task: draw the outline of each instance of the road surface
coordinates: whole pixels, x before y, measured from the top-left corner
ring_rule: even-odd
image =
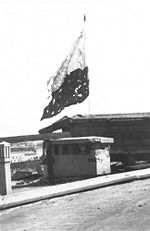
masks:
[[[53,231],[119,231],[142,231],[150,231],[150,179],[146,179],[129,183],[111,186],[81,193],[66,196],[43,201],[2,211],[1,210],[0,223],[0,230],[3,231]]]

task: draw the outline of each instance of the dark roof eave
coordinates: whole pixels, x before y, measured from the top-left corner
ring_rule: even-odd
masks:
[[[145,120],[150,119],[150,114],[149,112],[147,113],[133,113],[115,114],[109,114],[91,115],[76,115],[71,118],[66,116],[61,119],[57,121],[53,124],[49,126],[39,130],[39,133],[51,132],[56,131],[56,130],[65,128],[67,126],[72,123],[86,123],[87,121],[94,122],[100,121],[103,122],[109,121],[114,122],[121,122],[134,121]]]

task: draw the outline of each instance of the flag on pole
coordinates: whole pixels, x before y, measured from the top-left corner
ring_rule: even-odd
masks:
[[[85,35],[84,28],[83,30],[73,45],[71,50],[62,63],[54,76],[50,77],[47,84],[48,86],[48,90],[50,94],[50,101],[47,107],[45,107],[41,120],[43,119],[50,118],[58,114],[66,107],[79,103],[81,103],[88,97],[89,93],[88,67],[86,66],[85,57]],[[84,18],[84,23],[85,21],[85,16]]]

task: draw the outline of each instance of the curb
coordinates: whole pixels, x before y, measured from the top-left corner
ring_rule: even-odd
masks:
[[[115,185],[115,184],[128,182],[138,180],[149,178],[150,178],[150,168],[147,169],[139,170],[123,173],[109,175],[101,176],[89,179],[58,185],[52,186],[45,186],[44,188],[31,190],[30,191],[22,192],[15,194],[14,194],[2,197],[4,198],[0,201],[0,210],[2,210],[11,208],[31,203],[36,202],[42,200],[49,199],[62,196],[81,192],[99,188],[109,186]]]

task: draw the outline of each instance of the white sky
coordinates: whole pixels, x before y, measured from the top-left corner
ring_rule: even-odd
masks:
[[[7,136],[31,134],[37,133],[40,128],[47,126],[64,116],[72,116],[76,114],[88,114],[89,110],[89,100],[86,100],[84,103],[69,107],[57,116],[51,119],[47,119],[40,121],[44,107],[48,105],[46,83],[49,78],[58,68],[60,64],[70,49],[74,40],[78,37],[83,25],[83,16],[85,12],[87,17],[86,28],[86,44],[87,64],[89,68],[90,88],[90,109],[92,114],[115,113],[140,112],[150,112],[150,105],[149,101],[150,97],[150,22],[150,0],[140,0],[39,0],[0,0],[0,78],[1,82],[0,99],[0,137]]]

